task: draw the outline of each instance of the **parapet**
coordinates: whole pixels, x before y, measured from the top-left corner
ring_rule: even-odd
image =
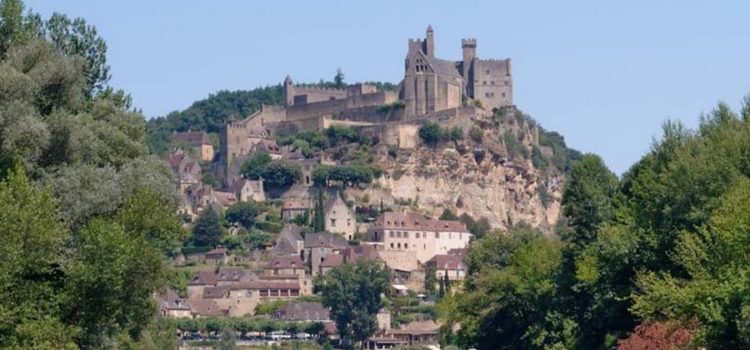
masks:
[[[474,38],[467,38],[461,40],[462,47],[476,47],[477,45],[477,40]]]

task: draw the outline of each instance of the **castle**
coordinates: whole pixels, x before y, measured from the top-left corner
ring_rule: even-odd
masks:
[[[500,60],[483,60],[476,57],[477,39],[462,39],[463,60],[454,62],[436,58],[435,53],[434,34],[432,28],[428,26],[425,39],[410,39],[408,43],[408,52],[405,63],[405,74],[401,86],[400,96],[405,102],[406,116],[418,116],[458,107],[468,98],[478,102],[482,106],[489,110],[512,105],[512,80],[510,59]]]
[[[234,164],[247,158],[254,146],[264,139],[310,130],[322,130],[334,124],[341,124],[368,128],[387,143],[400,147],[414,144],[414,140],[406,140],[416,133],[415,126],[427,120],[489,112],[495,109],[513,105],[513,87],[510,60],[481,60],[476,55],[477,39],[462,39],[463,57],[461,61],[450,61],[436,58],[433,29],[428,26],[425,39],[409,39],[404,78],[397,91],[379,90],[374,85],[354,84],[342,89],[296,85],[288,75],[283,83],[284,106],[262,106],[260,110],[242,120],[229,122],[221,132],[220,158],[224,172],[227,176]]]

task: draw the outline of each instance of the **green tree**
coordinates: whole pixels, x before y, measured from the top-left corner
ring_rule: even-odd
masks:
[[[449,208],[445,208],[439,218],[440,220],[455,221],[459,221],[459,217],[450,209]]]
[[[316,280],[316,288],[323,297],[323,304],[331,309],[331,316],[343,338],[361,342],[374,333],[377,327],[375,316],[383,306],[381,295],[387,292],[390,279],[388,270],[380,261],[360,259],[355,262],[341,265]],[[360,349],[365,346],[362,342]]]
[[[325,219],[324,208],[323,189],[320,187],[317,193],[316,200],[314,208],[314,214],[313,229],[317,232],[323,232],[325,229]]]
[[[240,172],[244,177],[251,179],[257,179],[261,177],[265,168],[272,160],[269,154],[265,152],[257,152],[250,157],[246,162],[242,164]]]
[[[438,144],[443,138],[443,131],[441,127],[437,123],[431,122],[427,122],[420,127],[418,131],[419,136],[422,141],[426,144],[430,146],[434,146]]]
[[[237,345],[237,336],[235,330],[231,327],[225,326],[221,331],[221,337],[217,345],[217,350],[236,350],[240,348]]]
[[[215,246],[219,241],[222,234],[219,215],[213,208],[208,207],[200,214],[192,231],[192,241],[197,246]]]
[[[336,73],[334,77],[334,81],[335,87],[340,89],[345,87],[344,79],[345,77],[341,69],[342,68],[337,68]]]
[[[228,208],[225,214],[225,219],[229,222],[234,223],[238,223],[247,229],[251,228],[255,222],[257,217],[261,212],[260,207],[254,202],[237,202]]]

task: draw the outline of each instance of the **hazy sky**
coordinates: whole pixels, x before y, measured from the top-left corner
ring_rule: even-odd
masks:
[[[460,38],[476,37],[479,58],[512,58],[516,104],[548,129],[560,132],[574,149],[600,154],[614,171],[620,174],[645,153],[664,119],[679,119],[694,127],[701,113],[710,111],[721,100],[736,108],[750,89],[750,28],[747,24],[749,1],[585,1],[316,1],[165,1],[27,0],[27,6],[46,16],[56,11],[87,19],[108,42],[114,85],[131,93],[148,118],[188,107],[191,103],[221,89],[248,89],[280,82],[288,73],[298,83],[332,78],[337,67],[341,67],[348,82],[372,80],[398,82],[402,77],[408,38],[422,37],[428,24],[434,26],[437,56],[447,59],[460,59]]]

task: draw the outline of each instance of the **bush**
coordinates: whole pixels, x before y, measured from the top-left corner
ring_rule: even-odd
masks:
[[[256,203],[252,202],[238,202],[230,206],[227,211],[225,215],[226,221],[233,223],[237,223],[241,225],[246,228],[252,227],[257,217],[260,213],[260,208]]]
[[[433,146],[437,145],[443,138],[443,132],[441,127],[437,123],[431,122],[427,122],[418,129],[419,136],[423,143],[428,145]]]
[[[313,172],[313,180],[317,185],[326,186],[329,181],[336,181],[341,182],[345,185],[355,185],[371,183],[376,178],[382,175],[382,169],[376,166],[358,165],[341,166],[319,165]]]
[[[531,156],[532,162],[535,168],[543,170],[547,168],[549,164],[549,160],[542,154],[538,146],[533,146]]]
[[[483,141],[484,132],[480,128],[476,126],[472,126],[472,127],[469,132],[469,135],[470,139],[477,143],[481,144]]]
[[[450,129],[451,130],[447,132],[449,141],[458,141],[463,140],[464,136],[463,129],[457,126],[454,126],[454,127]]]

